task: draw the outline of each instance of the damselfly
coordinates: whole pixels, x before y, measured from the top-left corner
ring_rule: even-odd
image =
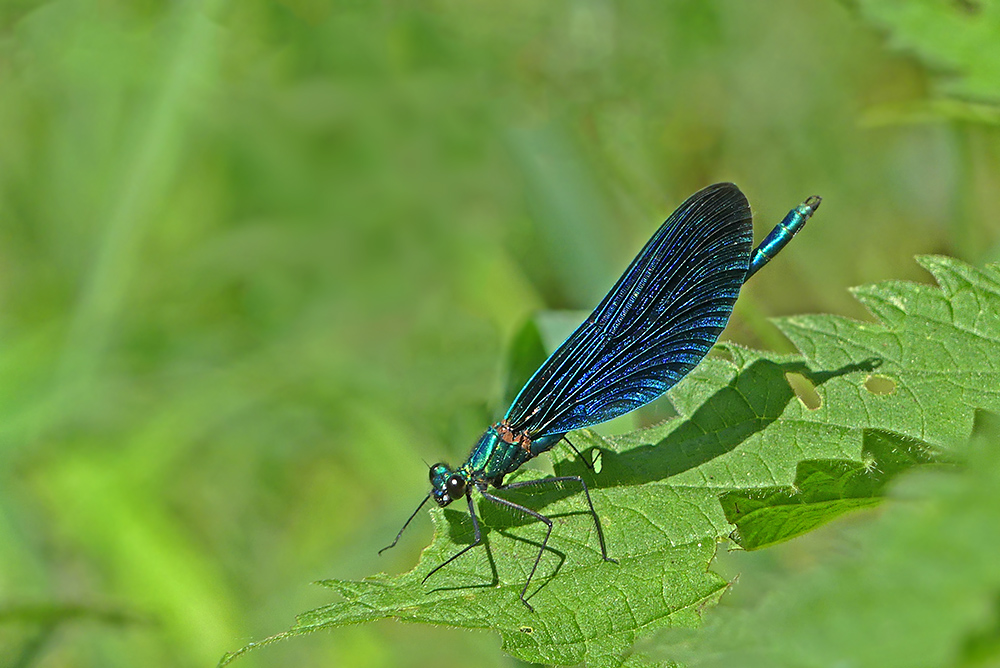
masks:
[[[589,317],[556,349],[523,387],[502,419],[485,430],[464,464],[454,469],[441,462],[430,467],[431,490],[403,526],[388,549],[396,545],[405,529],[431,497],[442,507],[465,497],[472,520],[474,541],[425,575],[424,580],[483,541],[473,502],[472,490],[491,502],[526,514],[547,525],[546,535],[519,597],[533,611],[525,596],[552,531],[552,520],[538,512],[489,492],[490,486],[500,490],[572,483],[580,485],[592,515],[604,560],[609,562],[603,531],[586,484],[580,476],[563,476],[503,484],[504,477],[565,439],[569,432],[613,419],[653,401],[688,374],[703,359],[726,326],[743,283],[775,256],[805,224],[821,203],[820,197],[811,197],[788,213],[756,249],[752,249],[752,215],[746,198],[733,183],[708,186],[690,197],[663,223]]]

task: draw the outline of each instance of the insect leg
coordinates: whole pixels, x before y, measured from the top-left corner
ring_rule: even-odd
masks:
[[[475,513],[471,494],[467,494],[466,497],[468,502],[468,506],[474,529],[474,541],[469,545],[463,548],[458,552],[444,562],[434,568],[423,578],[422,583],[426,582],[427,579],[442,568],[455,560],[469,550],[480,544],[482,540],[481,533],[477,517]]]
[[[565,441],[575,454],[578,460],[582,462],[589,470],[594,471],[594,465],[584,457],[571,441],[563,434],[562,440]]]
[[[547,532],[535,561],[520,595],[521,602],[533,613],[534,609],[527,601],[525,597],[528,587],[543,554],[552,531],[553,525],[551,519],[537,512],[525,507],[502,498],[495,496],[484,491],[482,493],[485,498],[499,505],[505,506],[529,515],[546,524],[547,528]]]
[[[400,529],[392,543],[378,551],[379,556],[385,551],[395,546],[398,542],[403,533],[412,520],[414,519],[424,505],[430,498],[430,494],[428,494],[418,506],[411,516],[406,521],[401,529]]]
[[[588,488],[584,480],[579,476],[565,476],[561,477],[545,478],[542,479],[511,483],[504,486],[502,489],[511,489],[548,484],[556,484],[564,482],[578,482],[582,487],[586,497],[591,515],[592,515],[598,535],[603,559],[615,563],[619,563],[614,559],[610,558],[607,553],[603,531],[599,517],[594,508]]]

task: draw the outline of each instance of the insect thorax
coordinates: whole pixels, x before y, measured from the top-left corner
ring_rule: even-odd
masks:
[[[514,431],[504,419],[487,429],[472,450],[466,462],[461,468],[471,480],[489,482],[499,481],[506,475],[515,471],[528,460],[548,450],[558,442],[562,435],[548,435],[532,439],[525,433]]]

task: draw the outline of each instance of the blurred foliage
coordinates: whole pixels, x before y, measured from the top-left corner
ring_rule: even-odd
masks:
[[[374,567],[373,559],[427,489],[423,460],[458,461],[501,405],[504,347],[534,310],[590,308],[665,215],[688,194],[713,181],[734,180],[748,193],[763,231],[807,194],[824,195],[822,215],[744,291],[726,339],[786,347],[764,316],[803,311],[864,315],[844,287],[892,277],[926,280],[909,258],[917,252],[943,252],[977,264],[1000,257],[1000,145],[987,96],[964,116],[925,106],[920,124],[886,109],[961,103],[914,41],[932,29],[945,36],[993,17],[992,1],[918,3],[979,7],[967,17],[905,29],[907,50],[887,48],[885,36],[904,29],[890,3],[780,0],[764,5],[737,0],[525,2],[248,0],[8,0],[0,9],[0,609],[0,663],[28,666],[205,666],[233,647],[283,628],[296,612],[329,602],[329,593],[307,582],[409,568],[430,534],[426,522]],[[242,660],[247,665],[427,666],[446,649],[469,665],[511,666],[490,636],[382,622],[283,645]],[[941,61],[959,81],[978,81],[969,64],[994,62],[997,45],[985,40],[967,58]]]
[[[960,0],[949,2],[937,0],[858,0],[858,5],[864,18],[881,27],[888,33],[890,46],[915,53],[919,58],[940,75],[938,83],[941,95],[988,102],[995,104],[1000,103],[1000,51],[995,44],[1000,31],[1000,4],[992,0]]]

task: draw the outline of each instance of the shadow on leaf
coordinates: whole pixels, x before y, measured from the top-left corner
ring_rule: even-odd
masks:
[[[828,371],[813,371],[801,362],[779,364],[766,360],[758,360],[737,374],[727,386],[720,389],[664,438],[655,443],[641,445],[621,453],[604,450],[602,473],[594,479],[594,487],[611,487],[660,481],[701,465],[734,449],[755,433],[762,431],[781,416],[789,402],[796,396],[786,377],[789,372],[799,374],[818,387],[830,379],[859,371],[870,372],[881,364],[881,360],[874,358]]]

